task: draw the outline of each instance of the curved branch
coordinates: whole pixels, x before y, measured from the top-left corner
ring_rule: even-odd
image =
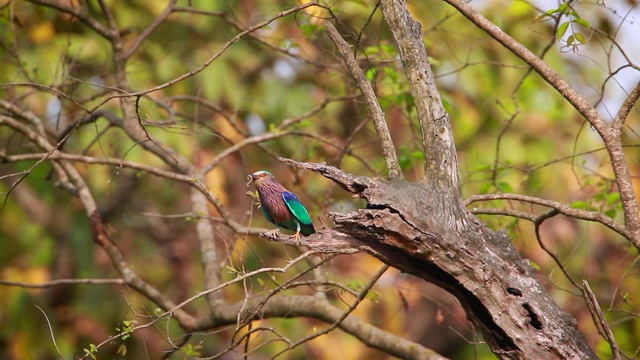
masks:
[[[614,119],[614,126],[620,129],[623,127],[626,120],[629,114],[633,108],[640,98],[640,82],[638,82],[634,88],[625,99]]]
[[[344,310],[336,308],[327,301],[310,296],[281,296],[272,299],[261,309],[264,311],[260,318],[291,316],[298,317],[302,316],[318,319],[330,324],[339,323],[338,328],[354,336],[367,345],[402,359],[417,359],[442,360],[446,358],[423,346],[375,327],[355,315],[350,315],[339,321],[344,314]]]
[[[140,96],[161,90],[177,83],[185,79],[193,76],[201,72],[209,66],[212,62],[218,58],[232,45],[237,42],[245,36],[262,28],[270,24],[278,19],[310,7],[325,7],[315,2],[309,2],[289,9],[281,12],[270,18],[255,25],[251,26],[238,34],[228,41],[215,53],[199,67],[169,81],[151,88],[139,91],[113,95],[106,98],[96,105],[94,107],[90,112],[98,109],[111,100],[117,98],[136,97]]]
[[[616,176],[616,182],[621,198],[625,219],[625,226],[629,241],[640,250],[640,214],[637,200],[631,179],[631,175],[621,141],[621,129],[623,121],[622,117],[629,107],[631,102],[635,102],[640,95],[637,90],[632,91],[622,108],[616,123],[612,127],[591,104],[566,82],[562,76],[552,68],[543,60],[486,18],[463,0],[444,0],[455,8],[475,25],[484,31],[501,44],[532,67],[540,76],[566,99],[591,125],[603,139],[611,160],[611,165]]]
[[[512,200],[530,203],[547,207],[557,210],[561,214],[572,218],[595,222],[599,223],[609,228],[619,234],[627,238],[632,237],[632,234],[623,226],[601,212],[589,211],[577,209],[562,203],[550,200],[542,199],[531,196],[516,194],[486,194],[482,195],[472,195],[463,202],[468,206],[474,202],[498,200]],[[472,213],[475,210],[471,209]]]
[[[15,155],[5,155],[0,152],[0,160],[7,162],[15,162],[31,160],[37,160],[45,158],[56,160],[65,160],[90,164],[110,165],[119,168],[128,168],[138,170],[174,181],[178,181],[188,184],[194,184],[194,178],[186,175],[166,170],[153,166],[134,162],[118,158],[96,157],[66,153],[59,151],[55,151],[51,154],[45,153],[35,153]]]
[[[494,24],[472,7],[466,2],[461,0],[444,0],[472,22],[476,26],[484,31],[510,51],[532,67],[540,76],[563,96],[581,114],[585,117],[604,139],[605,138],[608,125],[594,107],[584,98],[579,94],[563,79],[561,75],[549,66],[546,62]]]
[[[87,25],[103,37],[109,40],[113,40],[113,35],[107,27],[94,18],[81,11],[84,7],[80,11],[72,7],[61,5],[65,2],[63,2],[52,0],[27,0],[27,1],[52,8],[64,13],[71,15],[78,19]]]
[[[147,37],[161,25],[169,16],[174,10],[175,5],[177,0],[170,0],[165,9],[160,16],[159,16],[146,28],[140,34],[132,43],[126,51],[122,55],[125,60],[130,58],[138,49]]]
[[[69,182],[73,187],[72,192],[80,201],[90,221],[94,240],[107,253],[112,264],[122,276],[126,283],[140,292],[160,306],[166,309],[175,307],[174,303],[158,290],[138,276],[125,259],[123,253],[109,235],[107,229],[100,216],[97,205],[86,183],[75,167],[67,161],[61,160],[60,166],[68,176]],[[0,115],[0,125],[5,124],[22,133],[39,147],[51,154],[57,151],[47,140],[25,125],[11,118]],[[183,309],[174,315],[183,325],[188,326],[194,323],[194,318]]]
[[[327,21],[325,23],[329,36],[338,49],[341,56],[349,71],[349,73],[354,79],[363,96],[367,110],[373,121],[381,145],[388,170],[390,180],[394,180],[403,179],[403,175],[401,170],[393,143],[384,115],[370,81],[366,77],[356,60],[350,49],[350,45],[342,38],[333,24]]]

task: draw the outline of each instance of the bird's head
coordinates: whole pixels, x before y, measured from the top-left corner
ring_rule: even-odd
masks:
[[[258,185],[264,181],[267,180],[273,179],[273,175],[270,172],[263,170],[255,172],[254,173],[250,175],[250,179],[252,183],[253,182],[257,185]]]

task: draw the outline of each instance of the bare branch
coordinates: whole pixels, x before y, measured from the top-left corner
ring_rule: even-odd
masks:
[[[165,9],[149,26],[142,31],[123,54],[123,59],[129,59],[138,49],[147,37],[154,31],[163,23],[164,23],[169,16],[173,11],[177,0],[170,0]]]
[[[116,35],[118,31],[118,27],[112,12],[111,10],[105,2],[105,0],[99,0],[98,3],[108,22],[109,26],[111,30]]]
[[[191,192],[191,206],[193,211],[200,216],[196,220],[196,229],[198,237],[204,271],[205,283],[205,288],[215,288],[221,283],[220,262],[215,240],[215,231],[209,218],[210,214],[206,195],[192,187]],[[218,302],[222,300],[222,292],[212,292],[207,297],[209,306],[213,310]],[[196,180],[200,183],[205,183],[204,174],[202,173],[196,176]]]
[[[130,161],[121,159],[102,157],[96,157],[66,153],[59,151],[55,151],[51,154],[43,153],[36,153],[16,155],[5,155],[0,152],[0,160],[7,162],[17,162],[21,161],[42,159],[61,160],[61,159],[89,164],[93,164],[110,165],[116,168],[129,168],[146,172],[146,173],[162,177],[170,180],[182,182],[188,184],[194,184],[194,178],[189,176],[145,164]]]
[[[52,341],[57,352],[59,356],[63,359],[65,359],[65,358],[62,354],[57,344],[51,323],[47,315],[41,307],[37,305],[33,305],[36,307],[41,311],[44,316],[47,323],[50,335],[51,335]]]
[[[616,342],[613,334],[605,318],[601,308],[594,293],[593,293],[587,280],[583,280],[583,290],[586,296],[586,300],[591,304],[591,308],[593,308],[592,316],[594,317],[594,322],[600,325],[604,336],[609,343],[612,351],[614,360],[621,360],[619,347]]]
[[[632,183],[630,172],[621,141],[621,127],[623,120],[618,119],[617,126],[611,126],[591,104],[566,82],[562,76],[531,51],[498,27],[473,8],[467,2],[460,0],[445,0],[478,27],[483,30],[502,45],[528,64],[548,83],[557,91],[586,119],[602,138],[609,153],[613,170],[616,176],[616,183],[620,194],[624,212],[627,237],[636,248],[640,249],[640,213],[638,209],[638,203]],[[632,101],[638,95],[633,91],[625,102],[623,109],[631,106],[627,103]],[[624,115],[625,110],[618,115]]]
[[[515,55],[519,57],[533,68],[548,83],[553,87],[588,120],[603,138],[606,138],[606,134],[608,125],[594,107],[589,104],[587,100],[580,95],[563,79],[561,75],[554,70],[543,60],[486,18],[466,2],[461,0],[443,0],[455,8],[475,25],[484,31]]]
[[[20,282],[4,280],[0,280],[0,285],[7,286],[12,286],[26,288],[41,289],[53,287],[63,285],[121,285],[125,284],[125,281],[121,279],[57,279],[59,280],[54,280],[43,283],[36,284],[32,283]]]
[[[89,15],[84,11],[86,7],[82,6],[79,10],[72,6],[63,6],[64,2],[53,0],[26,0],[28,1],[37,4],[43,5],[57,10],[64,13],[69,14],[75,17],[87,25],[103,37],[110,40],[113,39],[113,35],[110,30],[97,20]]]
[[[389,130],[387,126],[384,114],[377,100],[376,95],[371,84],[358,64],[350,48],[350,46],[341,36],[335,27],[331,22],[327,21],[325,25],[331,39],[336,46],[351,75],[354,79],[363,96],[367,110],[373,121],[383,152],[389,174],[390,181],[403,179],[403,175],[399,165],[397,156]]]
[[[160,85],[140,91],[124,93],[110,96],[95,106],[89,113],[101,107],[106,103],[113,99],[117,98],[136,97],[140,96],[161,90],[177,83],[185,79],[193,76],[201,72],[209,66],[214,61],[218,58],[232,45],[247,35],[270,24],[278,19],[307,8],[315,6],[320,7],[325,7],[315,2],[310,2],[289,9],[281,12],[270,18],[255,25],[251,26],[238,34],[228,41],[215,53],[199,67]]]
[[[128,284],[136,289],[165,309],[174,307],[173,303],[154,287],[142,280],[124,259],[123,253],[110,237],[102,220],[99,214],[97,205],[89,189],[83,179],[75,168],[69,163],[63,160],[60,164],[61,168],[69,175],[69,181],[74,187],[73,194],[78,197],[87,215],[90,220],[95,242],[105,250],[109,257],[113,265],[120,273]],[[51,154],[56,151],[55,147],[28,127],[11,118],[0,115],[0,124],[6,124],[25,135],[38,146],[47,151]],[[193,326],[194,318],[183,311],[174,314],[185,327]]]
[[[555,209],[561,214],[572,218],[596,222],[600,223],[621,235],[629,238],[632,236],[626,228],[616,222],[611,218],[600,212],[582,210],[554,201],[538,198],[531,196],[516,194],[486,194],[482,195],[472,195],[464,201],[466,207],[475,202],[481,201],[504,200],[514,200],[543,206]],[[472,213],[475,210],[471,209]]]
[[[614,127],[619,129],[623,129],[622,128],[629,114],[640,98],[640,82],[638,82],[634,88],[624,101],[615,117],[614,122]]]
[[[383,274],[389,269],[389,265],[384,264],[374,275],[358,294],[355,300],[341,316],[327,328],[321,331],[316,332],[292,344],[288,344],[290,346],[273,356],[275,357],[304,343],[313,339],[328,333],[337,327],[354,311],[358,304],[360,304],[368,294],[371,289]]]

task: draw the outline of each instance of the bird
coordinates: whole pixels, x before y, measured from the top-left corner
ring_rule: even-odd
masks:
[[[254,184],[257,190],[261,209],[266,219],[280,228],[284,228],[295,232],[294,237],[299,244],[301,238],[300,235],[308,236],[316,232],[307,210],[298,197],[281,185],[269,171],[261,170],[250,175],[250,179]],[[280,230],[273,231],[277,234]]]

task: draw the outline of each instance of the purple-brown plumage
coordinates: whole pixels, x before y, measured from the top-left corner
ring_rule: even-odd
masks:
[[[283,223],[290,219],[292,216],[291,212],[282,198],[282,193],[288,191],[272,177],[267,177],[260,182],[256,182],[258,190],[259,198],[262,207],[267,210],[271,218],[277,223]]]
[[[279,227],[295,231],[295,236],[298,240],[301,234],[307,236],[315,232],[312,222],[306,209],[297,196],[286,189],[267,171],[258,171],[251,175],[251,179],[254,183],[257,189],[262,211],[266,219]]]

